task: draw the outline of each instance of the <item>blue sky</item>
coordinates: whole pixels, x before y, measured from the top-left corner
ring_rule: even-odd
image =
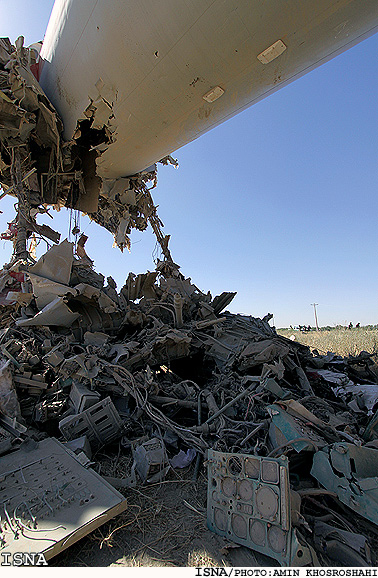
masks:
[[[214,295],[226,290],[239,292],[229,310],[261,317],[272,311],[276,327],[300,324],[314,324],[312,302],[318,303],[319,325],[378,323],[377,287],[378,146],[377,132],[378,62],[378,35],[375,35],[177,151],[180,168],[159,167],[159,185],[153,195],[166,231],[172,236],[170,246],[174,259],[199,288]],[[152,255],[156,241],[150,231],[132,233],[132,252],[122,254],[112,246],[112,236],[82,216],[82,228],[89,237],[86,247],[98,271],[114,277],[120,287],[130,271],[137,273],[154,269]],[[42,39],[53,4],[51,0],[28,1],[0,0],[0,35],[10,37],[13,42],[22,33],[28,44]],[[13,218],[13,201],[1,200],[0,230],[6,230],[6,221]],[[65,237],[68,233],[68,211],[57,214],[54,225]],[[9,242],[0,242],[0,256],[3,262],[9,260],[11,249]]]

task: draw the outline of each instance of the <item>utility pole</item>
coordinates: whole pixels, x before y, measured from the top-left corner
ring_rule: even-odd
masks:
[[[318,321],[317,316],[316,306],[318,305],[317,303],[313,303],[311,304],[314,308],[314,314],[315,318],[316,330],[319,331]]]

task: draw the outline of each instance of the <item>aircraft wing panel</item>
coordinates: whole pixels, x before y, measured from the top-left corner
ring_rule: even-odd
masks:
[[[41,85],[63,119],[66,139],[72,138],[78,120],[92,115],[94,126],[107,128],[112,142],[97,160],[99,177],[114,178],[135,174],[246,108],[378,30],[378,3],[374,0],[271,0],[267,1],[235,0],[140,0],[136,1],[56,0],[42,50],[43,66],[41,76]]]

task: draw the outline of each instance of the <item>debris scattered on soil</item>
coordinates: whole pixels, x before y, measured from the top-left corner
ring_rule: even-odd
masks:
[[[50,558],[128,507],[121,493],[165,483],[173,476],[186,476],[187,484],[201,484],[207,467],[207,523],[210,530],[228,540],[225,550],[240,544],[283,565],[369,565],[375,562],[371,543],[377,536],[378,385],[370,353],[344,358],[332,354],[322,355],[281,336],[269,325],[270,315],[262,319],[225,312],[236,293],[227,291],[215,297],[198,289],[173,261],[146,183],[157,176],[155,168],[129,179],[98,184],[93,162],[111,137],[111,122],[106,130],[95,124],[90,109],[71,143],[61,141],[59,119],[30,71],[34,61],[31,50],[0,40],[0,107],[1,181],[6,193],[18,196],[18,213],[4,237],[14,241],[14,257],[0,272],[0,547],[2,552],[20,551],[40,551]],[[36,214],[48,211],[48,204],[78,208],[114,233],[118,247],[127,246],[131,226],[142,230],[150,223],[163,251],[154,271],[136,275],[130,272],[119,292],[113,279],[98,274],[85,250],[85,236],[72,243],[36,223]],[[54,244],[37,262],[33,256],[35,235],[46,236]],[[102,449],[128,467],[106,472]],[[205,519],[205,510],[186,501],[185,507]]]
[[[281,565],[328,564],[338,550],[320,534],[321,522],[334,523],[335,540],[343,542],[341,565],[347,549],[349,558],[370,563],[365,546],[358,553],[344,540],[342,531],[350,531],[348,508],[376,525],[377,397],[377,383],[372,383],[371,356],[364,351],[358,357],[341,358],[332,354],[314,355],[306,347],[279,336],[266,320],[224,312],[235,293],[224,293],[214,298],[200,291],[171,261],[160,261],[155,272],[138,275],[130,274],[118,293],[114,282],[100,286],[92,265],[74,256],[74,244],[65,240],[52,248],[32,266],[17,258],[1,270],[0,397],[3,460],[18,454],[32,439],[38,448],[48,436],[58,437],[84,468],[101,466],[96,457],[103,446],[118,447],[119,453],[132,456],[132,466],[120,476],[106,476],[107,482],[122,490],[163,481],[174,470],[184,470],[196,480],[204,459],[208,468],[208,526],[216,533],[277,560]],[[15,533],[40,525],[38,505],[31,501],[27,508],[20,505],[10,522],[3,511],[2,538],[5,549],[14,547]],[[17,470],[21,487],[30,485],[27,462]],[[62,499],[59,509],[65,509],[63,486],[58,479],[54,487]],[[33,450],[28,451],[30,464],[34,463]],[[92,273],[97,286],[89,284]]]

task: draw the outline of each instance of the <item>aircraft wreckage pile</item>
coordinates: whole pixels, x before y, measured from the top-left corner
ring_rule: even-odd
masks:
[[[99,222],[106,217],[119,245],[125,245],[130,227],[153,225],[164,256],[153,272],[129,276],[119,292],[113,279],[97,274],[84,250],[85,236],[76,244],[59,240],[59,234],[36,224],[35,216],[50,203],[76,207],[87,176],[84,159],[93,149],[89,142],[95,116],[85,124],[88,140],[61,145],[56,114],[28,72],[33,63],[21,63],[31,53],[2,41],[0,56],[0,112],[1,168],[4,190],[18,197],[18,215],[6,235],[14,244],[14,258],[0,271],[0,552],[41,552],[49,559],[128,507],[123,494],[132,486],[159,482],[181,467],[195,483],[204,464],[208,471],[207,528],[228,539],[275,559],[280,565],[372,565],[369,538],[378,535],[378,386],[372,356],[363,351],[358,357],[341,358],[333,354],[321,355],[278,335],[268,322],[271,316],[261,319],[224,312],[236,293],[225,292],[213,299],[184,277],[172,260],[146,185],[154,172],[102,186],[98,211],[90,214]],[[105,447],[110,452],[132,453],[134,466],[120,478],[103,478],[96,473],[98,449]],[[36,262],[25,247],[34,234],[46,236],[56,243]]]

